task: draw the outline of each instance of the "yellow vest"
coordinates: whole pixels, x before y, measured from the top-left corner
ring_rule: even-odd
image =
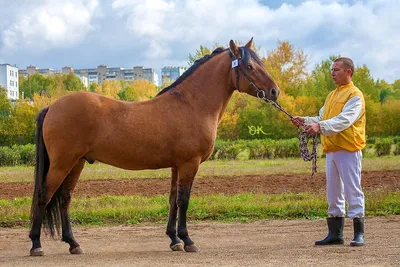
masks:
[[[322,117],[322,120],[326,120],[334,117],[340,114],[346,102],[353,97],[358,96],[361,98],[362,106],[360,117],[355,123],[345,130],[332,136],[326,136],[320,135],[324,153],[333,152],[341,150],[345,150],[353,152],[363,149],[366,145],[365,128],[366,123],[365,112],[365,101],[362,93],[351,81],[349,84],[337,87],[336,89],[330,92],[325,101]]]

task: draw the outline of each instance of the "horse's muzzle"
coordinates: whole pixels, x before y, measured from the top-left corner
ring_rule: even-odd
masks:
[[[271,88],[270,91],[271,100],[274,101],[276,101],[278,99],[279,95],[279,91],[275,88]]]

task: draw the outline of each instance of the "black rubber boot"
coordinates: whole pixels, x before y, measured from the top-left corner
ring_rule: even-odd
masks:
[[[327,222],[329,231],[328,235],[322,240],[317,241],[316,240],[315,245],[327,245],[340,244],[344,244],[343,232],[344,226],[344,217],[329,217],[331,218],[327,218]]]
[[[365,245],[364,238],[364,217],[362,218],[355,218],[353,219],[354,233],[354,239],[351,241],[350,246],[363,246]]]

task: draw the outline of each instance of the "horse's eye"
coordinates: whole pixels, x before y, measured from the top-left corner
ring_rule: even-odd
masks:
[[[252,65],[248,64],[250,65],[247,65],[247,68],[248,70],[252,70],[253,69]]]

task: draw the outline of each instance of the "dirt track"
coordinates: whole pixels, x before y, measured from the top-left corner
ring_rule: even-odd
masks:
[[[220,193],[232,195],[240,193],[249,192],[274,194],[286,192],[324,192],[325,188],[325,174],[319,172],[314,179],[308,174],[271,175],[267,176],[250,176],[228,177],[210,177],[198,178],[194,180],[192,195],[200,195]],[[91,197],[105,195],[143,195],[148,196],[169,194],[170,179],[149,179],[111,180],[99,180],[79,181],[75,189],[74,196],[80,196]],[[400,189],[400,170],[395,170],[391,171],[375,171],[363,172],[362,177],[362,186],[365,191],[387,188],[396,190]],[[32,196],[33,190],[33,183],[0,183],[0,199],[12,199],[18,197]]]
[[[259,222],[242,224],[202,223],[197,224],[189,223],[188,227],[193,239],[201,250],[200,253],[173,252],[168,249],[169,239],[165,234],[165,225],[143,225],[124,227],[99,227],[93,228],[75,227],[75,235],[86,255],[69,255],[67,244],[43,238],[42,244],[46,254],[44,257],[29,257],[30,242],[27,236],[29,230],[23,229],[0,229],[0,266],[159,266],[339,266],[400,266],[400,215],[399,216],[366,218],[366,246],[357,248],[348,246],[352,236],[352,227],[350,219],[346,219],[345,230],[346,245],[340,245],[321,247],[314,247],[314,241],[326,233],[326,224],[324,220],[263,221]]]
[[[352,224],[350,219],[346,219],[345,232],[346,245],[319,247],[314,247],[314,241],[324,237],[327,231],[325,220],[262,221],[244,224],[236,223],[201,223],[197,224],[189,222],[188,229],[191,236],[201,250],[200,253],[173,252],[169,250],[169,239],[165,234],[165,225],[146,225],[111,227],[73,227],[75,235],[86,255],[70,255],[66,244],[43,236],[42,244],[46,254],[44,257],[29,257],[30,242],[27,229],[10,229],[0,228],[0,266],[184,266],[366,266],[400,266],[400,216],[382,217],[366,218],[366,238],[367,246],[358,248],[347,246],[352,237]],[[233,194],[247,192],[270,193],[295,192],[325,192],[325,179],[322,173],[312,180],[308,174],[302,175],[251,176],[235,177],[219,177],[195,179],[193,191],[193,195],[200,195],[216,193]],[[163,195],[169,192],[170,179],[133,179],[131,180],[113,180],[79,181],[74,196],[127,195]],[[381,189],[400,190],[400,170],[394,171],[375,171],[363,173],[363,187],[366,192]],[[31,196],[33,190],[31,183],[0,183],[0,199],[11,199],[16,197]]]

